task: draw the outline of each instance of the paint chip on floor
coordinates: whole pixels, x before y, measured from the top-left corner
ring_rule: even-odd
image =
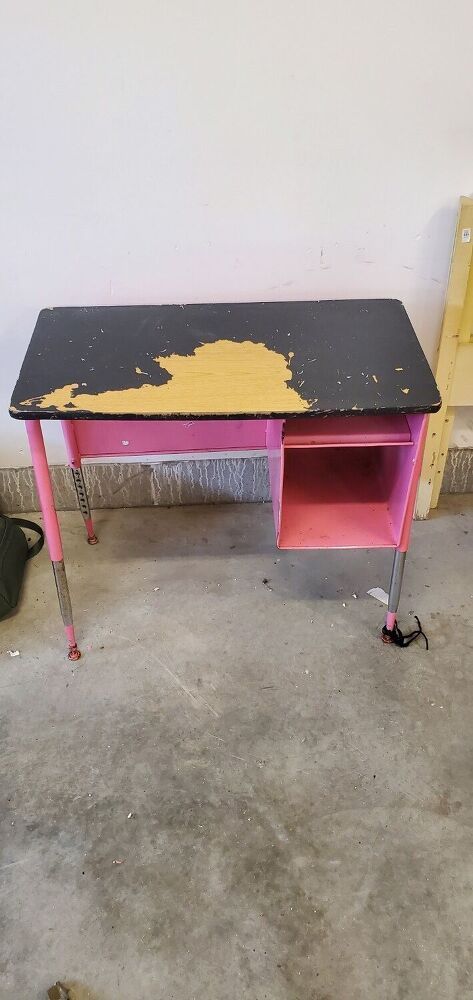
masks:
[[[379,587],[375,587],[367,591],[367,595],[371,596],[387,606],[388,604],[388,595],[385,590]]]

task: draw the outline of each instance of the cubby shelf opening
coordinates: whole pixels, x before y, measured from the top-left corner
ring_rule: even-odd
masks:
[[[292,549],[378,547],[394,547],[399,543],[406,501],[406,484],[414,456],[414,450],[390,443],[382,445],[327,447],[284,447],[282,477],[281,505],[278,544],[280,548]]]

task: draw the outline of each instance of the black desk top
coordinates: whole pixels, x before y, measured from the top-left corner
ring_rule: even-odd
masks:
[[[131,419],[300,416],[311,416],[357,412],[365,414],[437,411],[441,404],[439,392],[404,307],[398,300],[358,300],[149,306],[86,307],[45,309],[40,313],[11,401],[10,414],[17,418]]]

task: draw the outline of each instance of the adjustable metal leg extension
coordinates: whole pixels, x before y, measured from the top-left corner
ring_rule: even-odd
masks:
[[[87,534],[87,540],[89,544],[94,545],[98,543],[98,539],[95,533],[92,520],[85,482],[82,470],[80,466],[71,466],[72,475],[77,496],[79,508],[83,518]]]
[[[76,643],[73,624],[72,609],[67,579],[63,560],[53,561],[52,565],[60,609],[69,645],[69,651],[68,656],[70,660],[78,660],[81,655]]]
[[[403,577],[406,557],[406,551],[402,551],[396,550],[393,565],[390,584],[389,595],[388,610],[386,618],[386,631],[391,632],[395,627],[400,598]],[[384,641],[390,641],[383,632],[383,637]]]
[[[72,420],[62,420],[61,422],[68,459],[68,463],[71,469],[79,507],[81,513],[85,524],[88,543],[92,545],[97,544],[98,540],[95,534],[93,526],[87,492],[81,465],[81,455],[75,430],[76,421]]]
[[[396,619],[399,603],[403,577],[406,555],[406,551],[395,550],[389,591],[388,610],[385,624],[382,630],[382,640],[386,643],[392,643],[396,641],[397,622]]]

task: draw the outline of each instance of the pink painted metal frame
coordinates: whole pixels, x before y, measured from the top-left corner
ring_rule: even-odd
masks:
[[[405,553],[408,547],[417,486],[427,426],[427,417],[421,413],[406,416],[355,417],[335,417],[326,419],[182,421],[62,421],[68,460],[73,476],[89,542],[94,545],[96,541],[81,464],[81,459],[129,455],[164,454],[267,449],[278,548],[392,547],[396,554],[386,626],[391,630],[395,626]],[[49,552],[53,567],[71,660],[79,657],[64,566],[62,544],[40,421],[28,420],[27,430]]]

